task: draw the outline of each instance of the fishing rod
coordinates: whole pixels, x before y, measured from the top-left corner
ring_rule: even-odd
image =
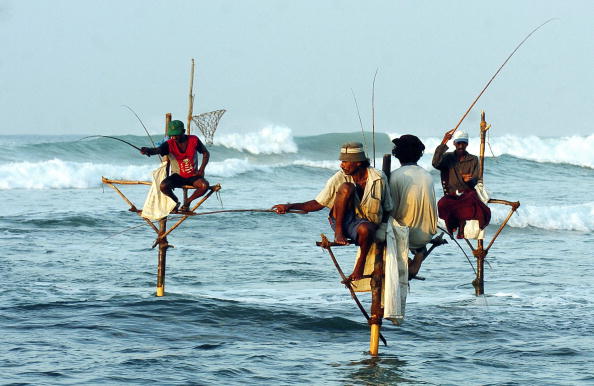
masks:
[[[76,141],[81,141],[85,139],[92,138],[107,138],[116,140],[124,143],[138,150],[139,151],[141,151],[142,150],[138,147],[129,142],[119,138],[110,136],[100,135],[91,135],[93,136],[88,136],[80,139]]]
[[[231,213],[248,212],[271,213],[279,213],[273,209],[227,209],[225,210],[221,210],[205,212],[195,213],[191,213],[188,215],[193,216],[206,215],[222,213]],[[294,209],[290,209],[285,213],[304,214],[310,213],[303,210]],[[185,213],[180,213],[183,214]]]
[[[469,113],[479,99],[502,69],[519,48],[520,48],[529,37],[542,27],[556,18],[551,18],[532,30],[515,48],[487,83],[463,115],[457,124],[449,133],[453,135],[463,121]]]
[[[366,153],[368,152],[365,134],[364,133],[363,125],[357,100],[354,92],[352,88],[351,89],[352,95],[354,100],[357,112],[361,130],[363,139],[364,147],[364,149]]]
[[[138,115],[130,106],[126,105],[121,105],[121,106],[126,108],[131,112],[132,112],[137,119],[139,121],[148,137],[153,146],[153,148],[156,148],[157,147],[154,142],[146,127],[141,119]],[[162,161],[162,159],[160,155],[158,155],[160,160]]]
[[[376,144],[375,139],[375,106],[374,102],[375,98],[375,83],[377,74],[380,68],[376,68],[376,69],[373,80],[372,87],[372,130],[373,152],[373,166],[375,169],[375,160],[376,156],[375,145]]]

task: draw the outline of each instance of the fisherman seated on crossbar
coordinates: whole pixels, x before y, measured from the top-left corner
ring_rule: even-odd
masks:
[[[167,155],[173,163],[174,159],[180,173],[173,173],[164,179],[160,185],[160,191],[175,201],[176,205],[171,213],[180,212],[187,212],[193,200],[205,194],[209,187],[208,181],[204,178],[205,168],[208,163],[210,154],[204,145],[197,136],[185,134],[184,123],[178,120],[172,120],[167,127],[167,135],[171,138],[163,143],[158,147],[154,148],[141,147],[141,154],[149,156],[157,154],[163,156]],[[194,193],[184,202],[180,210],[180,203],[177,197],[173,192],[173,189],[182,187],[187,185],[195,187]],[[202,154],[202,160],[199,168],[198,165],[198,153]]]
[[[386,222],[392,209],[392,204],[387,179],[383,172],[371,167],[369,160],[366,156],[362,144],[358,142],[352,142],[341,145],[339,158],[341,170],[328,180],[325,187],[314,200],[298,203],[279,204],[272,207],[278,214],[284,214],[293,209],[302,210],[307,212],[318,211],[326,207],[330,209],[329,218],[330,225],[335,232],[335,242],[346,246],[349,238],[360,247],[360,256],[356,263],[353,271],[347,280],[352,281],[361,279],[364,274],[366,256],[376,238],[376,231],[380,228],[385,240]]]
[[[480,166],[478,157],[467,152],[468,140],[468,134],[460,129],[455,133],[451,130],[446,132],[442,141],[435,150],[432,162],[433,166],[440,171],[444,195],[438,202],[438,216],[443,219],[450,234],[458,230],[457,238],[464,238],[464,228],[467,220],[478,220],[479,228],[483,229],[488,225],[491,215],[490,209],[481,201],[475,189],[476,184],[482,183],[480,176]],[[447,143],[452,137],[455,148],[454,152],[445,152],[448,148]]]

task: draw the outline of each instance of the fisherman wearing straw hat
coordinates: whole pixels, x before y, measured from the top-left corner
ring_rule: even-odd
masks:
[[[480,181],[480,171],[479,158],[465,151],[469,141],[467,132],[459,130],[454,133],[450,130],[446,132],[442,141],[435,150],[432,162],[433,166],[440,171],[444,196],[438,201],[438,209],[439,217],[445,221],[448,230],[451,234],[458,228],[458,238],[463,238],[465,221],[474,219],[478,220],[480,229],[484,229],[490,221],[490,209],[480,200],[474,188]],[[448,148],[447,143],[452,138],[456,150],[452,152],[445,152]]]
[[[197,136],[191,135],[186,135],[183,122],[176,120],[172,120],[167,127],[167,135],[171,138],[163,143],[158,147],[154,148],[141,147],[140,153],[149,156],[156,154],[168,155],[172,162],[172,170],[178,171],[173,173],[162,181],[160,185],[160,191],[177,203],[172,212],[173,213],[177,212],[180,207],[180,203],[177,197],[173,192],[173,188],[179,188],[187,185],[195,187],[194,192],[181,207],[181,212],[185,212],[189,210],[189,206],[193,200],[205,194],[209,187],[208,181],[204,178],[205,168],[209,160],[209,152]],[[198,153],[202,154],[202,160],[198,168]]]
[[[281,215],[290,210],[302,210],[307,212],[318,211],[326,207],[330,209],[329,220],[331,226],[335,232],[335,243],[346,245],[351,240],[360,247],[360,257],[356,262],[354,270],[348,278],[349,282],[362,278],[365,265],[365,259],[375,239],[376,231],[381,224],[386,222],[392,210],[392,204],[387,179],[383,171],[372,168],[361,143],[357,142],[350,142],[342,145],[338,159],[341,161],[340,170],[328,180],[325,187],[314,200],[298,203],[278,204],[271,208]]]

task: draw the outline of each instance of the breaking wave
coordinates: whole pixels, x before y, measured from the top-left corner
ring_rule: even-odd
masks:
[[[298,148],[293,138],[291,129],[286,127],[272,126],[262,128],[259,132],[243,133],[236,133],[219,136],[214,138],[214,145],[220,146],[241,151],[245,151],[254,154],[270,154],[297,153]]]
[[[542,163],[569,164],[582,167],[594,168],[594,134],[587,136],[572,136],[544,138],[535,136],[524,137],[512,135],[507,135],[486,138],[489,145],[484,153],[486,157],[498,156],[506,154],[514,157]],[[441,142],[441,138],[433,137],[421,138],[426,147],[425,153],[432,155],[436,146]],[[480,138],[472,136],[469,141],[468,151],[473,154],[479,155]],[[402,134],[387,134],[392,139]]]
[[[82,189],[100,186],[102,176],[107,176],[112,179],[137,180],[150,180],[152,171],[158,166],[154,163],[145,165],[121,165],[102,163],[80,162],[65,161],[60,159],[53,159],[48,161],[32,162],[16,162],[4,164],[0,164],[0,190],[19,189]],[[253,171],[268,171],[273,168],[269,166],[252,164],[246,159],[227,159],[221,162],[210,162],[207,170],[208,176],[225,177],[231,177]]]
[[[594,230],[594,201],[577,205],[555,206],[547,206],[521,205],[516,214],[511,217],[508,224],[512,227],[517,228],[522,228],[533,227],[548,230],[560,230],[590,232]],[[509,207],[505,207],[498,205],[490,205],[492,212],[492,224],[501,224],[509,212]]]

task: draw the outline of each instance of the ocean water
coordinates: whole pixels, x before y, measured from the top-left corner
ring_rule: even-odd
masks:
[[[522,203],[488,255],[485,276],[485,296],[476,297],[471,282],[475,275],[468,261],[453,242],[437,249],[424,264],[420,274],[428,280],[411,282],[405,323],[398,328],[385,321],[382,330],[389,347],[380,346],[379,358],[368,357],[368,326],[356,308],[326,253],[314,245],[322,232],[331,235],[324,211],[309,214],[225,213],[191,218],[168,237],[172,246],[167,255],[166,297],[155,297],[157,251],[151,248],[155,235],[112,189],[101,185],[101,175],[116,179],[147,180],[158,162],[115,140],[96,138],[80,141],[74,136],[0,137],[0,225],[2,290],[0,294],[0,384],[10,384],[383,384],[475,385],[594,384],[594,292],[591,278],[594,266],[594,135],[551,138],[507,136],[491,136],[486,161],[485,183],[493,197]],[[213,195],[201,209],[266,209],[275,204],[313,199],[328,178],[338,169],[337,150],[341,142],[361,139],[361,133],[338,133],[298,138],[286,127],[269,127],[253,133],[216,136],[207,170],[208,181],[223,185],[219,200]],[[438,176],[429,163],[440,137],[422,138],[428,149],[419,163],[432,172],[439,193]],[[345,272],[350,270],[354,261],[354,247],[334,248]],[[146,186],[126,186],[121,189],[140,207],[147,192]],[[493,206],[493,222],[488,228],[488,240],[508,213],[507,207]],[[376,135],[378,168],[383,154],[390,152],[390,134]],[[127,135],[123,138],[139,146],[149,145],[146,137]],[[470,152],[478,153],[478,138],[471,138]],[[370,296],[360,295],[366,307]]]

